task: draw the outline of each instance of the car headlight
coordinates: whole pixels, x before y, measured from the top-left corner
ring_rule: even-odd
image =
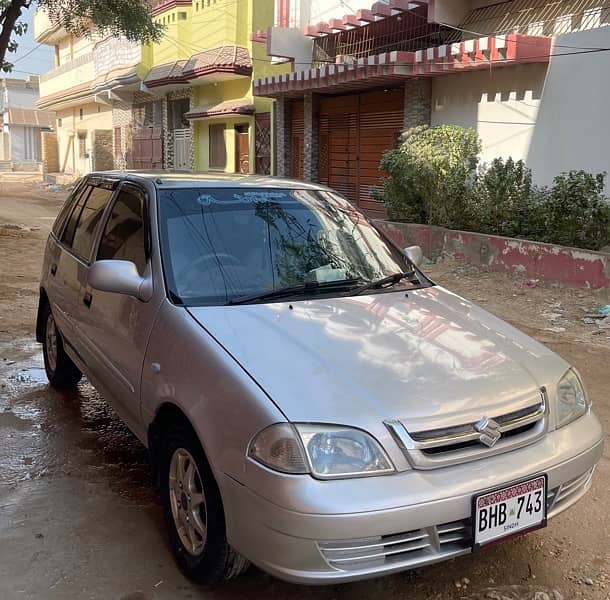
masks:
[[[570,423],[586,413],[588,409],[589,405],[586,393],[582,384],[578,376],[574,370],[570,369],[563,377],[558,384],[557,397],[557,429]]]
[[[340,426],[301,424],[292,425],[285,423],[270,426],[255,436],[250,445],[247,456],[273,469],[286,473],[309,473],[318,478],[324,479],[361,477],[388,474],[395,471],[393,465],[377,441],[369,434],[361,430]]]

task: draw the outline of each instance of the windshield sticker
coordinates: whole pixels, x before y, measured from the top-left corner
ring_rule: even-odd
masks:
[[[221,204],[225,205],[238,204],[255,204],[272,200],[285,200],[290,198],[283,192],[261,191],[251,191],[253,192],[236,193],[229,197],[218,198],[210,194],[202,194],[198,196],[197,203],[202,206],[207,207],[213,204]]]

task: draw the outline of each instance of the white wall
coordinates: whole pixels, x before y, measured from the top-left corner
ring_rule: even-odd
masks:
[[[582,169],[592,172],[610,171],[610,52],[594,53],[552,57],[549,65],[536,64],[499,68],[493,70],[438,77],[433,80],[432,124],[456,124],[476,129],[483,143],[482,159],[487,162],[496,157],[523,159],[533,171],[534,182],[549,185],[557,174],[574,169]],[[556,45],[583,48],[610,48],[610,27],[558,36]],[[572,51],[556,46],[552,53],[561,54]]]
[[[320,22],[326,22],[330,19],[335,18],[341,18],[347,14],[351,14],[360,9],[370,9],[376,0],[351,0],[348,2],[342,2],[338,0],[291,0],[290,7],[290,23],[291,27],[303,28],[309,24],[316,24]],[[380,0],[387,3],[388,0]]]
[[[313,51],[313,39],[303,35],[302,29],[273,27],[270,32],[268,44],[268,55],[276,57],[281,57],[294,59],[294,68],[296,71],[305,70],[311,66]]]
[[[2,92],[0,94],[0,109],[8,107],[32,109],[36,108],[36,101],[39,96],[37,90],[25,88],[11,87],[1,88]]]
[[[499,157],[523,158],[527,156],[531,142],[537,117],[546,69],[546,65],[525,65],[518,67],[496,68],[493,72],[481,71],[438,77],[433,80],[432,93],[432,125],[455,124],[476,129],[483,143],[482,159],[487,162]]]
[[[552,58],[545,83],[537,122],[527,158],[528,163],[540,179],[550,181],[557,173],[573,169],[583,169],[593,172],[610,171],[610,51],[569,56],[557,56]],[[610,27],[597,29],[564,35],[557,38],[554,54],[573,52],[556,46],[569,46],[583,48],[610,48]],[[610,189],[610,180],[607,180],[607,189]]]

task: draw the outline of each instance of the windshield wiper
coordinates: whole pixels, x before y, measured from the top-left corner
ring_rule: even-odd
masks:
[[[350,295],[356,296],[373,289],[387,289],[397,284],[404,279],[409,278],[410,282],[415,283],[420,283],[416,271],[412,271],[408,272],[398,272],[374,281],[364,284],[353,291]]]
[[[361,277],[360,278],[348,279],[324,282],[307,282],[294,286],[289,286],[266,292],[245,296],[235,298],[226,302],[226,306],[247,304],[261,301],[278,299],[286,297],[303,295],[311,292],[322,291],[339,288],[352,287],[362,281]]]

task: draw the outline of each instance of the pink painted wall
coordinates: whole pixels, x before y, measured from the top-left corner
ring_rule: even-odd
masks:
[[[420,245],[428,258],[434,259],[444,254],[465,260],[469,263],[486,267],[493,271],[517,273],[526,277],[543,279],[585,288],[600,289],[605,288],[610,290],[610,254],[518,239],[468,232],[455,231],[437,227],[415,224],[394,223],[380,220],[375,222],[398,246]]]

